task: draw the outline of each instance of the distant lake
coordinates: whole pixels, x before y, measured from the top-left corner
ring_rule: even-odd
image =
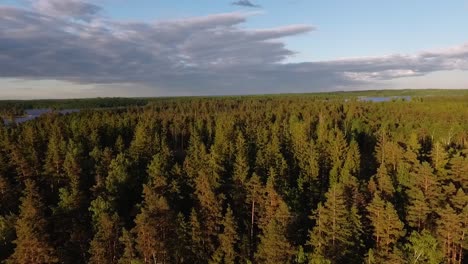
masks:
[[[379,97],[372,97],[362,96],[364,97],[359,97],[359,100],[362,101],[379,102],[388,102],[394,100],[400,99],[404,99],[405,101],[409,101],[411,100],[411,96],[397,96]]]
[[[25,110],[25,115],[20,117],[15,117],[14,122],[18,123],[22,123],[39,117],[44,114],[53,112],[53,110],[51,109],[29,109]],[[65,110],[60,110],[54,112],[64,114],[77,112],[81,111],[78,109],[63,109]],[[12,122],[12,121],[4,119],[4,122],[7,124]]]

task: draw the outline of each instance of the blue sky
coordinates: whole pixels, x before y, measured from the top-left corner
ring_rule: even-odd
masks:
[[[234,5],[228,0],[181,0],[177,1],[147,0],[132,1],[122,0],[0,0],[0,55],[0,98],[92,97],[97,96],[137,96],[268,93],[283,92],[307,92],[336,90],[414,88],[468,88],[468,11],[468,0],[436,1],[371,1],[367,0],[337,1],[284,0],[280,1],[251,0],[257,7]],[[207,24],[200,26],[200,18]]]
[[[353,1],[333,0],[312,1],[308,0],[260,0],[251,2],[261,5],[261,8],[244,8],[233,5],[228,1],[218,0],[197,0],[167,1],[139,0],[137,5],[129,5],[127,1],[111,1],[107,0],[106,11],[108,15],[120,19],[134,20],[139,18],[148,21],[205,15],[224,12],[243,11],[256,11],[264,13],[251,18],[244,26],[248,28],[262,28],[293,24],[306,24],[316,26],[318,31],[302,36],[298,36],[285,41],[292,50],[304,53],[297,56],[297,60],[306,59],[332,59],[340,57],[380,55],[392,53],[409,53],[427,49],[461,44],[468,39],[468,0],[439,1],[435,0],[417,0],[405,1],[401,0],[385,1],[357,0]]]

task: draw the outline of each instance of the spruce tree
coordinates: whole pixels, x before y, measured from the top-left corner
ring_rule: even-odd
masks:
[[[21,200],[20,213],[17,221],[15,225],[16,235],[16,239],[14,243],[16,247],[13,253],[8,260],[9,263],[57,263],[59,260],[53,247],[49,240],[48,226],[44,204],[35,183],[28,179],[25,183],[25,188]]]

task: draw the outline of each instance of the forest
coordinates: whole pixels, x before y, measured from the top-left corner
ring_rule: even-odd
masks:
[[[468,97],[465,92],[456,96],[438,95],[378,103],[359,100],[355,97],[286,95],[269,96],[145,99],[115,99],[109,103],[83,100],[78,103],[92,109],[70,114],[50,113],[21,124],[5,124],[0,120],[0,263],[92,263],[127,264],[160,263],[376,263],[466,263],[468,222]],[[5,110],[45,107],[69,107],[58,103],[0,102]]]

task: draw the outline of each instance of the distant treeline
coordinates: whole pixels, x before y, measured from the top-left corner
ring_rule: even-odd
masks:
[[[50,99],[28,100],[0,100],[0,112],[4,112],[9,109],[16,109],[19,111],[29,109],[41,109],[48,108],[61,110],[62,109],[73,109],[96,108],[114,107],[137,106],[142,106],[151,102],[166,101],[183,101],[195,99],[247,98],[268,98],[283,97],[281,98],[301,97],[331,99],[352,99],[366,96],[371,97],[386,97],[397,96],[402,97],[406,96],[417,97],[431,97],[435,96],[440,97],[468,96],[468,89],[419,89],[421,90],[410,89],[406,90],[372,90],[332,92],[308,93],[286,94],[267,94],[251,95],[211,96],[165,97],[126,98],[114,97],[116,98],[95,98],[73,99]]]

